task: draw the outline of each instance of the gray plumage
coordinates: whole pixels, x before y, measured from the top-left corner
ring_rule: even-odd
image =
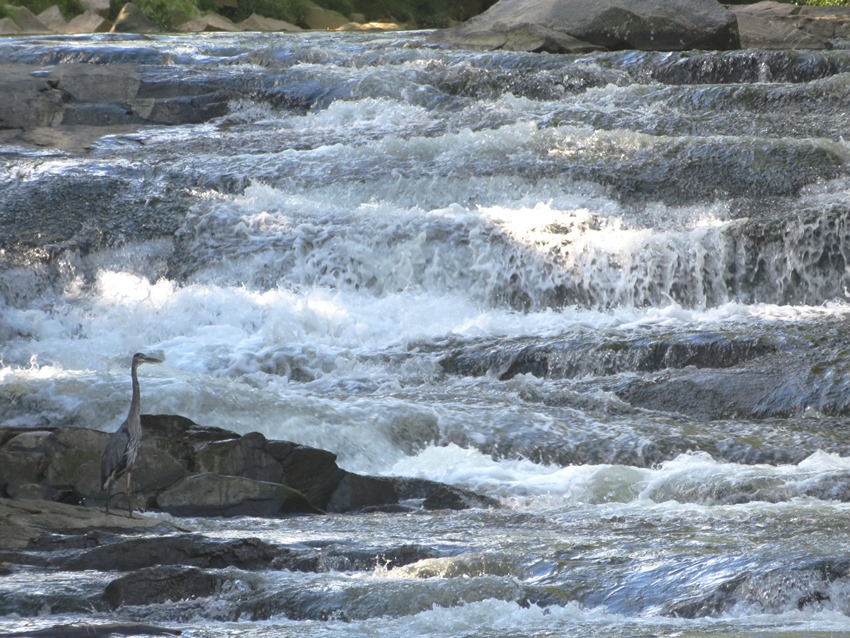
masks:
[[[107,492],[106,509],[108,514],[112,487],[119,478],[126,474],[127,478],[127,495],[129,516],[132,517],[131,486],[131,472],[138,458],[142,435],[140,412],[140,388],[137,376],[137,367],[143,363],[161,363],[160,359],[153,358],[141,353],[136,353],[133,357],[131,366],[132,396],[128,416],[116,431],[110,435],[101,458],[101,481],[102,489]]]

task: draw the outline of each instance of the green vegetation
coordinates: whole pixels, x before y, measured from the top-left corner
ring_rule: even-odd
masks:
[[[307,0],[239,0],[234,7],[221,6],[217,9],[218,13],[236,22],[240,22],[254,13],[270,18],[287,21],[294,24],[298,22],[303,16],[307,6]],[[209,8],[201,5],[205,2],[216,4],[214,0],[198,0],[199,6],[202,12],[216,10],[215,6]]]

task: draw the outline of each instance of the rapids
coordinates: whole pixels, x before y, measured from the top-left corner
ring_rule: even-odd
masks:
[[[216,597],[100,612],[96,601],[113,574],[56,572],[42,580],[23,570],[0,577],[0,632],[121,618],[181,628],[186,636],[488,636],[850,636],[850,331],[850,51],[629,52],[566,56],[441,50],[427,45],[424,33],[111,37],[3,38],[0,62],[34,65],[137,62],[152,82],[214,81],[229,93],[228,113],[209,122],[103,136],[86,153],[8,145],[0,147],[0,420],[9,425],[114,428],[127,408],[129,358],[136,350],[166,358],[141,374],[143,410],[330,449],[345,469],[367,474],[416,476],[455,484],[500,499],[501,509],[261,519],[180,520],[181,524],[213,537],[251,536],[324,552],[426,547],[434,558],[403,567],[328,562],[320,573],[228,570],[229,586]]]

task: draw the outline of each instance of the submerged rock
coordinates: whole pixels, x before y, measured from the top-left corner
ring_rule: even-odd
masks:
[[[460,47],[565,53],[576,53],[598,50],[640,49],[648,50],[735,49],[740,46],[736,17],[715,0],[666,0],[662,2],[647,0],[501,0],[484,13],[458,26],[434,33],[432,41]]]

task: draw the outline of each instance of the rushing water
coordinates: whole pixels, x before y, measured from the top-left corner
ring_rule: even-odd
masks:
[[[143,62],[144,74],[177,83],[212,77],[231,94],[229,114],[206,123],[103,137],[86,154],[9,146],[0,148],[0,207],[5,228],[0,276],[0,422],[20,425],[113,428],[127,408],[129,356],[136,350],[165,356],[166,364],[142,369],[143,410],[330,449],[352,472],[429,477],[499,498],[501,509],[256,519],[184,520],[183,525],[215,537],[249,536],[329,552],[424,546],[435,558],[401,568],[333,563],[318,573],[228,570],[230,586],[213,598],[99,612],[92,603],[114,573],[58,573],[36,580],[26,569],[0,578],[0,631],[121,618],[183,628],[187,636],[781,636],[850,636],[850,408],[846,293],[850,282],[850,52],[621,53],[568,56],[446,51],[427,46],[424,34],[321,34],[133,38],[8,39],[0,43],[0,60],[27,64]]]

